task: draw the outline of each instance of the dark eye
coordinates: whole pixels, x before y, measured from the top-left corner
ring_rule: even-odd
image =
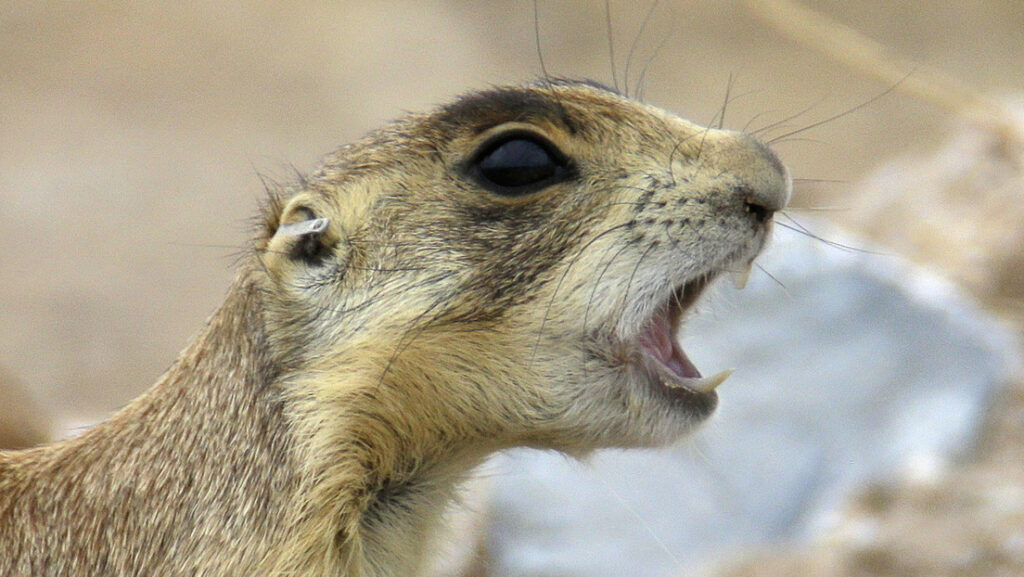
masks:
[[[493,192],[508,196],[520,195],[529,193],[566,178],[569,173],[567,160],[550,145],[531,135],[512,134],[484,146],[483,153],[477,156],[471,165],[471,170],[479,182]]]

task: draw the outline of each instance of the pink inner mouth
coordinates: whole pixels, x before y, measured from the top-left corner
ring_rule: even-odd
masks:
[[[677,342],[676,332],[682,313],[682,306],[677,298],[672,298],[668,306],[659,310],[645,327],[639,339],[641,345],[647,353],[680,379],[700,379],[702,375]]]

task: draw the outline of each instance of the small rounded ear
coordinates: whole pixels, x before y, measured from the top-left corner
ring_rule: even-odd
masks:
[[[267,244],[264,262],[276,276],[280,276],[284,271],[295,266],[318,266],[324,263],[332,254],[337,245],[338,235],[332,228],[330,219],[320,215],[313,200],[301,194],[289,201],[282,211],[278,227]]]
[[[329,226],[329,219],[322,217],[316,217],[310,210],[310,217],[305,220],[281,225],[275,233],[274,238],[290,245],[286,253],[291,259],[305,262],[309,264],[319,264],[330,249],[326,243],[325,235]]]

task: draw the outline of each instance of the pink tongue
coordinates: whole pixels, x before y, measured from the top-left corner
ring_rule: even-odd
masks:
[[[657,314],[640,337],[641,345],[653,356],[664,365],[681,378],[702,378],[701,374],[682,349],[677,344],[671,329],[670,322],[667,315]]]

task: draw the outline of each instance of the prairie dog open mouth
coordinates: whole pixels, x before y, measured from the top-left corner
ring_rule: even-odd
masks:
[[[727,369],[705,378],[688,356],[680,344],[682,326],[684,317],[707,287],[714,281],[719,273],[708,273],[686,283],[671,293],[670,297],[656,309],[653,315],[644,325],[638,338],[641,351],[643,368],[657,383],[666,388],[680,390],[693,394],[710,394],[733,373],[733,369]],[[739,270],[729,272],[736,289],[744,289],[752,265],[752,261]]]

